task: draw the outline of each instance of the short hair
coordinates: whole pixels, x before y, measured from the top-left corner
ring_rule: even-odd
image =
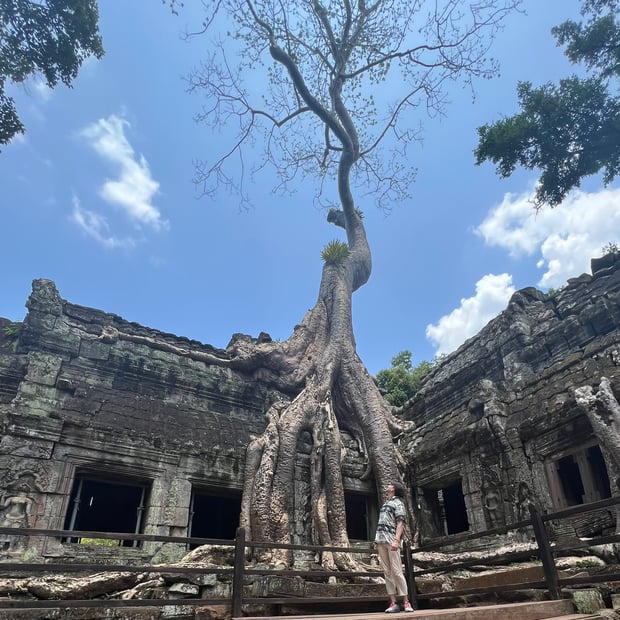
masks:
[[[399,483],[392,483],[392,485],[394,489],[394,496],[400,498],[404,498],[405,496],[405,488]]]

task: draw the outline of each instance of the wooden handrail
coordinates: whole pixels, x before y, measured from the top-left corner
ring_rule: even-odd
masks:
[[[234,540],[224,539],[216,539],[196,537],[188,537],[157,535],[141,534],[122,532],[105,532],[70,530],[44,529],[32,528],[14,528],[0,527],[0,534],[8,535],[31,536],[40,536],[72,539],[77,538],[94,538],[124,540],[132,540],[181,543],[186,544],[234,546]]]
[[[487,531],[447,537],[412,549],[407,542],[403,547],[405,570],[410,599],[415,607],[419,599],[442,598],[490,592],[537,588],[547,589],[551,598],[561,598],[561,587],[620,579],[620,572],[572,578],[559,578],[554,556],[558,551],[620,541],[620,534],[609,535],[586,541],[577,539],[556,545],[551,544],[544,523],[619,505],[620,496],[593,503],[576,506],[553,513],[539,514],[534,506],[530,507],[530,519]],[[238,528],[235,540],[138,534],[25,528],[0,528],[0,534],[16,536],[43,536],[68,539],[94,538],[149,541],[185,544],[207,544],[230,547],[234,555],[234,568],[214,568],[117,564],[33,562],[0,562],[0,571],[54,572],[113,571],[140,572],[163,572],[189,575],[198,573],[207,574],[232,575],[232,596],[227,598],[149,599],[117,600],[113,599],[33,601],[0,600],[0,609],[76,607],[132,607],[178,605],[227,604],[232,605],[232,616],[236,618],[242,616],[244,604],[263,602],[267,604],[319,604],[336,600],[346,602],[383,600],[384,596],[342,597],[243,597],[244,577],[249,576],[307,577],[324,578],[335,576],[343,578],[360,577],[376,577],[380,571],[344,571],[336,573],[326,570],[319,571],[245,567],[246,552],[253,548],[343,552],[353,554],[365,554],[375,551],[370,544],[351,547],[336,547],[247,541],[244,528]],[[536,538],[537,548],[526,551],[510,552],[484,561],[488,564],[500,564],[538,554],[542,562],[545,580],[541,581],[440,592],[419,593],[415,578],[425,574],[451,571],[481,563],[480,558],[417,570],[414,565],[415,554],[421,552],[527,527],[532,527]]]

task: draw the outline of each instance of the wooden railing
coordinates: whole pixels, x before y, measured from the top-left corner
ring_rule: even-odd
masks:
[[[620,542],[620,535],[616,534],[583,540],[577,537],[567,537],[556,543],[551,540],[545,524],[550,521],[558,521],[620,505],[620,497],[615,497],[588,504],[583,504],[552,513],[540,514],[534,505],[529,505],[530,519],[509,524],[479,533],[450,536],[409,550],[405,557],[405,565],[411,598],[417,602],[422,599],[436,599],[474,595],[484,593],[530,589],[546,589],[550,599],[562,598],[561,588],[566,587],[620,580],[620,568],[603,574],[568,578],[560,578],[557,569],[556,556],[560,554],[565,555],[571,550],[583,549],[603,544]],[[515,562],[531,559],[535,556],[541,562],[544,576],[543,580],[457,590],[445,591],[418,592],[416,581],[425,575],[450,573],[482,564],[506,566]],[[456,562],[447,561],[444,565],[414,571],[415,559],[416,554],[457,546],[461,548],[461,552],[453,552],[454,556],[462,555],[462,545],[493,535],[502,535],[514,531],[521,531],[532,528],[536,546],[529,550],[508,552],[483,561],[479,558]]]
[[[45,558],[35,562],[25,562],[20,560],[0,562],[0,575],[24,573],[28,576],[39,574],[80,573],[108,573],[115,572],[156,574],[162,572],[187,576],[212,574],[229,578],[233,577],[233,568],[220,567],[214,568],[144,564],[88,562],[66,562]],[[230,597],[162,599],[130,599],[126,600],[108,599],[59,599],[47,600],[9,599],[0,597],[0,611],[10,609],[101,608],[159,607],[177,605],[199,606],[213,604],[221,604],[230,605]],[[164,536],[140,534],[24,528],[0,528],[0,536],[31,537],[46,537],[55,538],[60,541],[75,540],[82,538],[116,540],[121,544],[125,541],[144,541],[180,544],[187,548],[191,545],[214,545],[235,547],[235,541],[192,537]],[[68,548],[74,547],[75,543],[66,543]],[[134,548],[126,548],[131,553]],[[110,549],[123,547],[107,547]]]
[[[484,593],[530,589],[546,589],[550,599],[562,598],[562,587],[620,580],[620,569],[606,574],[559,578],[556,561],[557,554],[601,544],[620,542],[620,535],[603,536],[586,541],[576,538],[553,542],[550,538],[545,524],[619,505],[620,498],[611,498],[599,502],[574,507],[550,514],[541,514],[530,505],[530,519],[474,534],[453,535],[413,548],[406,543],[403,550],[406,577],[411,601],[416,608],[420,600],[459,597]],[[211,568],[165,565],[145,565],[60,562],[46,558],[36,562],[12,561],[0,562],[0,574],[25,574],[114,572],[179,574],[186,576],[212,574],[231,580],[230,597],[155,599],[32,600],[0,598],[0,611],[10,609],[157,607],[172,605],[199,606],[217,604],[231,606],[233,618],[242,617],[244,605],[310,605],[344,603],[361,605],[385,600],[385,595],[345,597],[273,596],[248,596],[243,587],[250,577],[311,577],[313,581],[335,577],[339,579],[370,578],[382,575],[377,571],[343,571],[283,569],[274,567],[258,568],[245,558],[260,549],[298,551],[344,553],[367,556],[375,551],[371,544],[346,547],[261,543],[246,540],[245,530],[239,527],[235,540],[135,534],[34,529],[0,528],[0,536],[53,537],[61,540],[87,538],[144,541],[193,545],[217,545],[231,548],[234,566]],[[481,564],[502,566],[534,558],[541,560],[544,580],[448,591],[418,591],[419,579],[430,575],[454,572]],[[478,558],[455,562],[449,561],[450,556],[463,556],[463,547],[477,540],[531,528],[537,546],[525,551],[508,552],[490,559]],[[441,551],[448,560],[443,564],[424,569],[417,568],[416,555],[431,551]]]

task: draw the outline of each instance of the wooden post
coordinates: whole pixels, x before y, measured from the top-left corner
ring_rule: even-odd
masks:
[[[235,550],[232,589],[232,618],[238,618],[242,616],[243,583],[245,556],[245,530],[242,526],[236,529]]]
[[[417,589],[414,576],[414,569],[411,552],[411,546],[406,540],[403,544],[405,574],[408,590],[409,599],[412,607],[416,610],[418,609],[417,594]]]
[[[529,509],[532,521],[534,532],[539,550],[539,556],[542,562],[545,578],[551,599],[562,599],[558,581],[558,574],[547,532],[545,525],[539,513],[533,504],[529,504]]]

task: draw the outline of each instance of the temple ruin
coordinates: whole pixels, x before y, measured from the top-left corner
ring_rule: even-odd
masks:
[[[18,327],[0,318],[0,522],[3,526],[233,539],[239,518],[246,446],[266,428],[265,412],[274,401],[294,398],[269,386],[252,367],[226,368],[216,363],[227,351],[126,321],[118,316],[64,301],[51,280],[34,280],[25,321]],[[423,541],[467,531],[481,531],[526,519],[525,508],[531,501],[547,512],[620,494],[620,256],[612,254],[592,261],[592,272],[570,280],[565,288],[548,295],[530,287],[515,293],[501,314],[431,370],[418,394],[397,414],[415,424],[398,439]],[[364,448],[345,434],[344,476],[349,538],[369,541],[377,518],[377,491],[365,475],[367,460]],[[0,538],[0,557],[55,557],[69,560],[111,553],[105,545],[90,546],[84,538]],[[301,436],[297,447],[292,542],[311,542],[308,497],[309,444]],[[186,551],[151,543],[127,541],[113,553],[130,564],[166,560]],[[602,509],[594,519],[572,522],[573,534],[589,535],[616,530],[616,513]],[[236,333],[232,341],[251,337]]]

